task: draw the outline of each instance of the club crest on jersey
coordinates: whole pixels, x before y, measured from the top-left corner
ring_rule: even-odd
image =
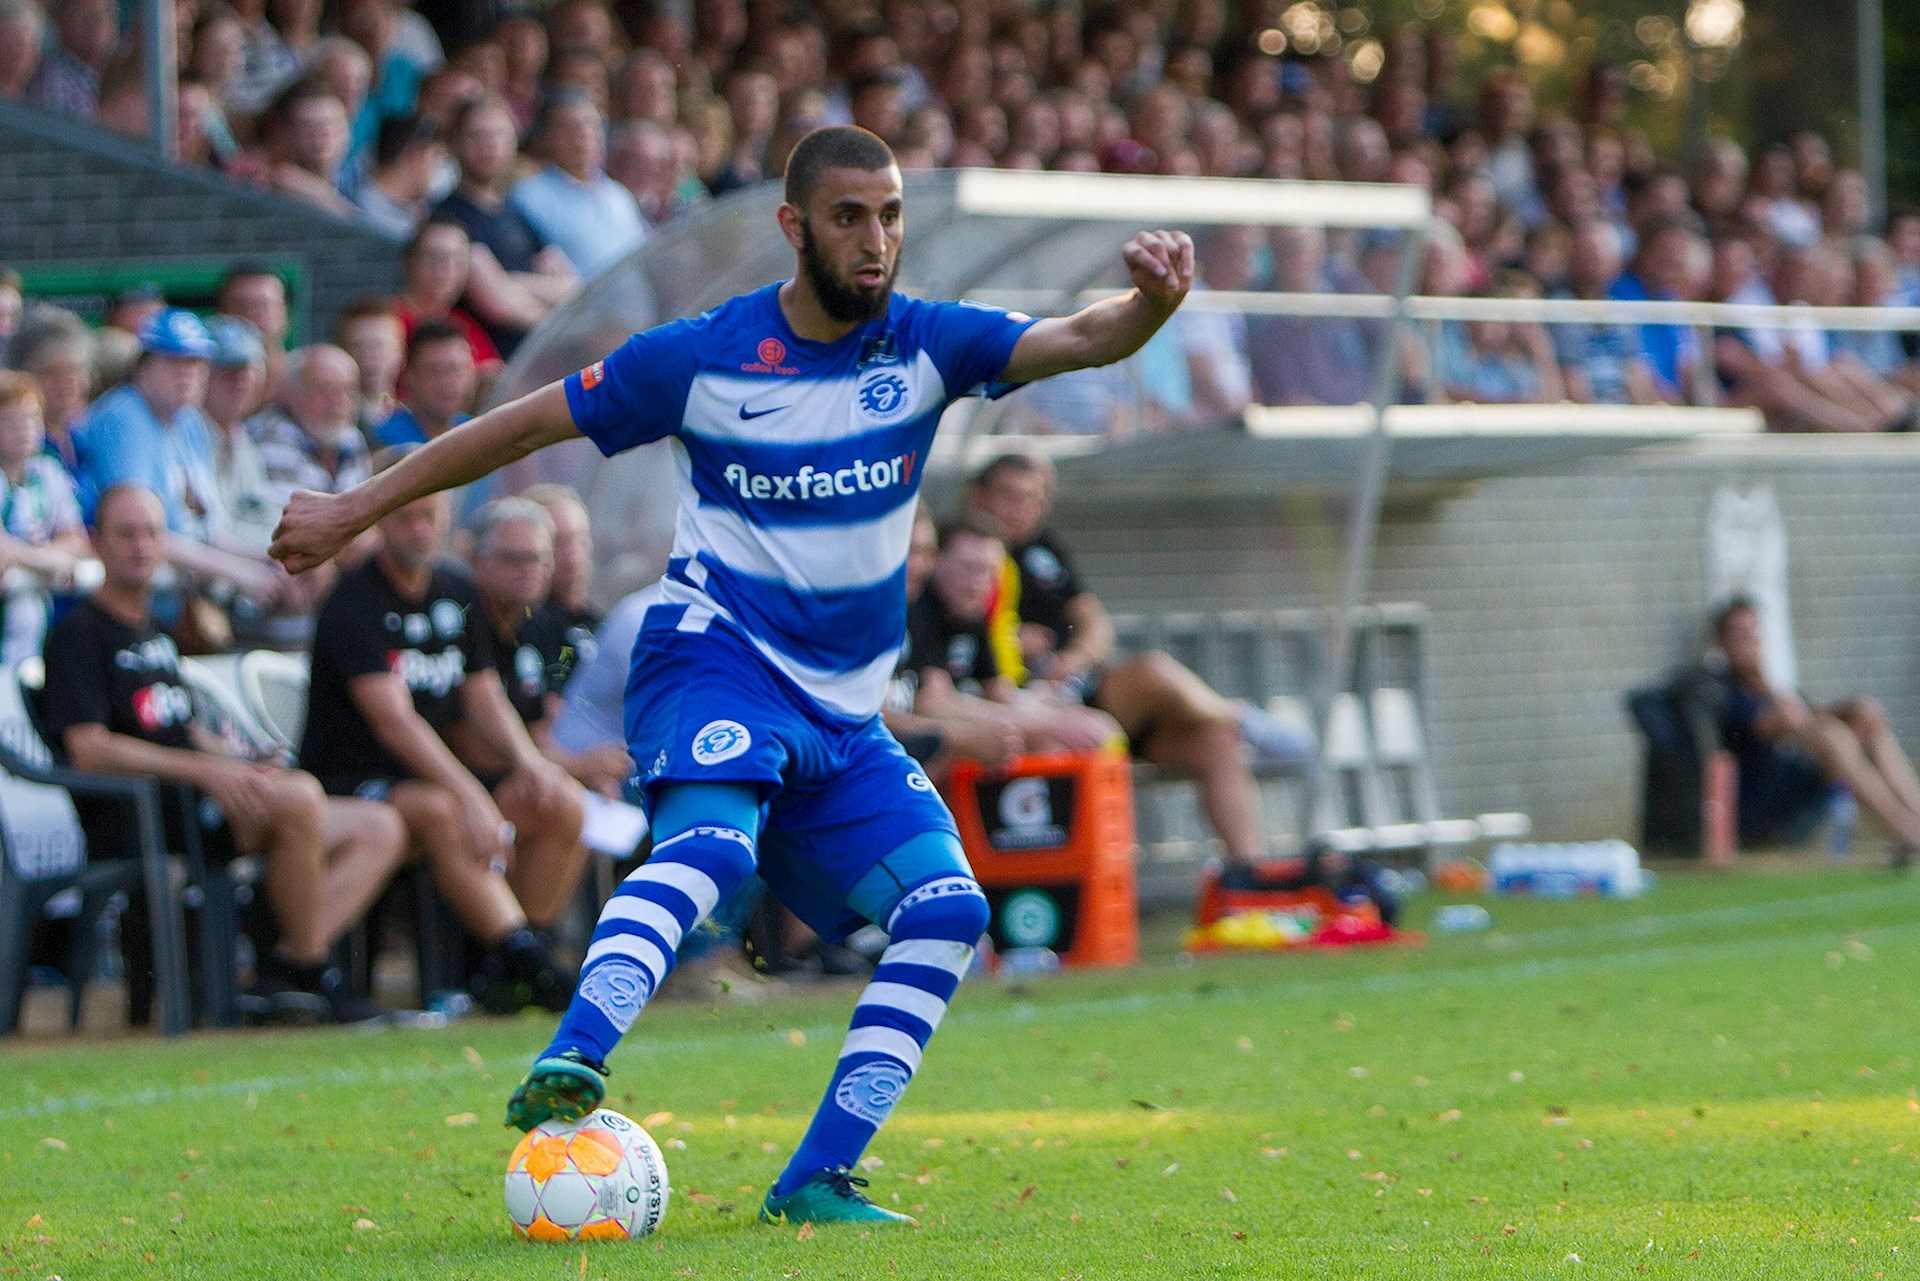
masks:
[[[880,368],[864,376],[858,384],[856,395],[861,411],[869,420],[880,423],[890,423],[905,417],[911,408],[911,397],[908,383],[901,374],[891,369]]]
[[[709,722],[695,736],[692,746],[692,755],[697,764],[709,766],[730,760],[743,754],[751,745],[751,733],[737,721],[720,719]]]

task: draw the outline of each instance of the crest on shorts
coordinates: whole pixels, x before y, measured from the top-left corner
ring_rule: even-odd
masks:
[[[710,766],[738,757],[751,746],[751,733],[737,721],[721,719],[708,722],[695,736],[692,746],[692,756],[698,764]]]

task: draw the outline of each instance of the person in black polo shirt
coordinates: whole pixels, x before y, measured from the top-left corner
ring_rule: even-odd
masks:
[[[449,524],[449,499],[438,493],[401,508],[377,525],[377,554],[343,576],[317,619],[302,760],[331,794],[384,798],[401,812],[415,846],[425,852],[443,895],[488,953],[474,986],[483,1006],[510,1013],[531,1003],[563,1010],[575,978],[553,958],[541,933],[572,894],[583,866],[580,850],[582,807],[578,785],[542,756],[503,691],[488,624],[464,573],[435,561]],[[463,759],[459,747],[481,748],[503,769],[480,778],[486,763]],[[384,451],[377,464],[396,462],[404,451]]]
[[[188,823],[196,823],[216,842],[265,857],[266,894],[280,931],[277,948],[261,958],[253,997],[264,1014],[283,1019],[359,1022],[379,1013],[347,988],[327,962],[330,946],[364,913],[402,860],[406,834],[392,809],[369,801],[327,799],[311,774],[229,756],[213,738],[193,727],[193,699],[181,680],[175,643],[155,629],[150,614],[152,578],[165,556],[167,533],[159,497],[135,485],[110,489],[98,503],[94,541],[105,575],[101,588],[69,611],[47,638],[42,720],[48,739],[77,770],[147,776],[189,783],[206,801],[190,815],[172,790],[162,802],[172,845],[177,849]],[[122,841],[120,803],[81,802],[82,820],[96,849]]]
[[[1004,533],[1010,549],[999,586],[992,634],[996,659],[1016,682],[1039,695],[1082,701],[1109,713],[1125,730],[1135,755],[1173,774],[1197,781],[1204,812],[1222,842],[1230,872],[1244,874],[1268,857],[1259,793],[1246,762],[1246,740],[1259,735],[1261,749],[1274,757],[1310,757],[1311,743],[1278,740],[1286,731],[1259,712],[1225,698],[1171,656],[1158,652],[1116,658],[1114,628],[1100,600],[1082,584],[1062,543],[1048,527],[1055,473],[1043,457],[1014,454],[998,458],[981,470],[966,489],[966,506]]]
[[[1019,733],[1022,751],[1088,751],[1119,737],[1119,727],[1098,710],[1027,696],[1001,673],[988,633],[990,607],[1000,567],[1006,556],[1005,545],[989,523],[975,517],[963,517],[941,530],[928,586],[908,610],[905,666],[915,673],[913,709],[923,715],[993,730],[1009,727]]]
[[[577,645],[562,611],[547,599],[555,561],[555,528],[547,508],[523,496],[497,499],[482,508],[471,527],[473,583],[493,640],[506,695],[542,752],[582,784],[606,797],[617,798],[634,768],[624,746],[573,754],[558,747],[551,732],[564,685],[577,660]],[[466,750],[468,758],[495,769],[504,768],[479,743]]]

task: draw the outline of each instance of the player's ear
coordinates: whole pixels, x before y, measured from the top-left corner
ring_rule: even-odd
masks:
[[[790,203],[783,202],[776,211],[777,220],[785,238],[797,252],[804,244],[803,228],[804,215],[798,207]]]

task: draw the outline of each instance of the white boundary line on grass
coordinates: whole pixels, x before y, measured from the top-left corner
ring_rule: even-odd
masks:
[[[1331,975],[1256,988],[1221,986],[1203,996],[1206,1001],[1301,999],[1336,992],[1380,994],[1481,983],[1556,977],[1617,968],[1639,969],[1677,959],[1732,956],[1765,957],[1805,949],[1809,933],[1778,937],[1686,944],[1558,958],[1517,957],[1484,965],[1461,965],[1360,976]],[[1545,944],[1627,941],[1689,929],[1824,917],[1862,907],[1884,907],[1903,898],[1920,900],[1920,890],[1902,885],[1850,891],[1817,897],[1711,908],[1582,927],[1561,927],[1507,937],[1507,947],[1520,950]],[[104,1113],[290,1090],[414,1081],[460,1074],[458,1065],[420,1065],[398,1068],[337,1069],[178,1087],[159,1087],[122,1095],[85,1092],[0,1108],[0,1122],[68,1114],[96,1108]],[[1142,993],[1044,1003],[1021,1002],[1000,1009],[968,1010],[964,1003],[948,1014],[948,1027],[1030,1022],[1043,1013],[1052,1018],[1084,1017],[1119,1012],[1143,1012],[1196,999],[1192,991]],[[629,1046],[626,1057],[707,1052],[786,1035],[785,1031],[754,1030]],[[1898,937],[1920,932],[1920,920],[1850,932],[1861,939]],[[804,1029],[810,1035],[831,1036],[844,1026],[839,1022]]]

